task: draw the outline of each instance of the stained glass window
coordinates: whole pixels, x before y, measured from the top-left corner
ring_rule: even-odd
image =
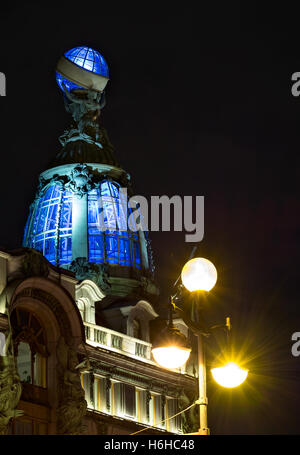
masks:
[[[47,188],[44,194],[40,199],[34,215],[34,219],[33,223],[32,232],[27,246],[37,249],[54,265],[58,265],[71,263],[72,259],[72,193],[68,191],[62,191],[56,184]]]
[[[127,266],[141,268],[141,255],[139,233],[131,231],[128,227],[128,218],[132,213],[132,209],[128,209],[128,199],[126,194],[119,190],[118,184],[106,180],[101,183],[99,187],[90,191],[87,196],[88,213],[81,214],[79,218],[87,216],[88,226],[87,232],[82,233],[83,237],[87,235],[88,257],[89,262],[101,263],[105,262]],[[24,245],[39,250],[55,266],[65,266],[71,263],[73,259],[72,250],[72,217],[73,195],[71,191],[61,189],[59,185],[52,185],[45,190],[36,205],[25,228]]]
[[[138,234],[127,229],[127,219],[130,212],[127,207],[127,199],[123,193],[119,193],[119,189],[117,185],[108,181],[103,181],[99,189],[94,189],[88,193],[88,227],[89,249],[89,261],[94,262],[102,262],[105,260],[110,263],[130,266],[141,267],[140,249]]]
[[[27,234],[30,221],[31,217],[31,211],[30,211],[27,219],[24,231],[23,244],[26,242]]]
[[[68,191],[63,192],[59,221],[59,248],[58,261],[59,265],[71,263],[72,261],[72,192]]]

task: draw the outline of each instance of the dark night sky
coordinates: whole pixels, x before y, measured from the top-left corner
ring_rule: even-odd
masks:
[[[0,99],[1,163],[0,193],[1,211],[0,244],[11,249],[20,246],[29,205],[33,200],[39,172],[43,171],[59,149],[58,137],[71,120],[64,110],[62,97],[55,81],[54,72],[57,60],[69,48],[86,44],[100,51],[109,64],[111,78],[106,91],[107,104],[101,115],[120,162],[132,177],[135,194],[152,195],[205,195],[205,235],[197,253],[212,260],[218,269],[219,276],[206,317],[221,322],[227,314],[232,317],[236,350],[245,358],[250,374],[244,386],[233,391],[221,390],[209,380],[209,424],[214,434],[300,433],[299,408],[300,359],[291,355],[291,335],[300,329],[299,263],[300,205],[299,195],[300,99],[291,95],[291,74],[300,70],[299,38],[297,34],[296,13],[271,10],[266,15],[257,8],[252,11],[211,8],[207,11],[188,8],[132,12],[129,7],[113,12],[99,6],[73,11],[69,2],[56,8],[32,4],[21,7],[6,7],[1,16],[0,69],[7,77],[7,96]],[[191,245],[184,242],[184,233],[152,233],[153,245],[163,302],[191,251]]]

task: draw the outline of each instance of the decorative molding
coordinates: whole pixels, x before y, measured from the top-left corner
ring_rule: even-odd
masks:
[[[92,262],[88,262],[87,258],[77,258],[70,264],[69,268],[75,275],[79,281],[89,279],[98,285],[101,291],[105,292],[110,290],[111,286],[108,280],[109,278],[108,269],[108,264],[105,263],[101,264],[97,264]]]
[[[65,185],[65,188],[70,190],[77,196],[81,197],[92,189],[92,174],[90,173],[86,164],[79,164],[74,167],[71,173],[69,180]]]
[[[96,169],[94,170],[89,166],[86,163],[74,165],[65,175],[57,174],[53,174],[50,178],[46,179],[40,174],[35,200],[31,205],[32,213],[34,213],[35,203],[43,194],[46,187],[55,184],[59,186],[61,190],[67,189],[79,197],[81,197],[93,189],[99,188],[103,181],[107,180],[115,182],[128,189],[128,196],[132,191],[130,177],[128,173],[123,170],[118,177],[114,176],[115,170],[114,168],[105,172],[100,172]]]
[[[166,387],[169,395],[176,397],[178,392],[176,386],[169,383],[164,383],[163,377],[162,380],[155,380],[144,375],[130,371],[127,371],[123,369],[109,366],[101,362],[101,364],[92,360],[94,374],[107,377],[107,378],[130,384],[136,386],[159,393],[165,394]]]
[[[58,417],[57,426],[57,433],[66,435],[67,434],[72,435],[81,434],[84,429],[82,425],[82,421],[87,409],[87,404],[84,391],[81,385],[79,368],[77,369],[79,362],[76,351],[66,344],[64,337],[60,337],[57,347],[57,354],[58,362],[57,366],[58,382],[58,388],[59,404],[57,410]]]

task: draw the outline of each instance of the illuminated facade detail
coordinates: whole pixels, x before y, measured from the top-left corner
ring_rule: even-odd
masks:
[[[178,399],[175,397],[167,396],[144,389],[135,385],[118,381],[113,381],[112,387],[107,388],[107,377],[98,375],[94,375],[85,372],[82,376],[82,382],[85,392],[88,405],[88,409],[129,420],[149,426],[151,426],[179,434],[182,433],[182,424],[180,415],[172,419],[167,420],[178,412]]]

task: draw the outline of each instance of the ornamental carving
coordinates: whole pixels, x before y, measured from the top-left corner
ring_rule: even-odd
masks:
[[[188,410],[182,413],[181,416],[182,426],[184,433],[189,433],[196,432],[198,428],[199,424],[199,406],[195,405]],[[178,397],[178,408],[180,412],[185,409],[191,405],[197,398],[197,396],[191,397],[187,395],[185,390],[182,389]]]
[[[64,337],[60,337],[57,347],[57,357],[58,361],[57,365],[59,404],[57,410],[58,419],[57,424],[57,430],[58,434],[71,435],[78,435],[85,431],[82,422],[82,421],[87,409],[87,404],[84,391],[81,385],[78,356],[75,350],[66,344]]]
[[[19,376],[16,367],[13,352],[13,348],[11,332],[9,331],[5,334],[6,340],[0,360],[0,435],[7,434],[8,429],[8,425],[11,419],[16,418],[23,415],[23,411],[15,409],[16,408],[21,396],[22,388]]]
[[[37,251],[33,249],[27,249],[22,259],[22,263],[21,270],[25,277],[36,276],[47,277],[49,273],[49,269],[47,260],[44,257],[41,252]]]
[[[73,260],[69,268],[75,274],[76,278],[80,281],[88,278],[95,282],[104,292],[110,290],[111,286],[109,282],[108,264],[105,263],[101,264],[97,264],[88,262],[87,258],[83,257],[80,257]]]
[[[61,190],[68,189],[78,196],[81,197],[93,189],[99,188],[102,182],[106,180],[114,181],[115,179],[108,173],[100,173],[97,171],[93,171],[85,164],[77,164],[72,170],[70,175],[64,175],[54,174],[51,178],[46,180],[41,175],[39,178],[39,182],[35,199],[31,206],[31,212],[33,212],[40,198],[43,194],[45,190],[45,187],[53,185],[58,185]],[[124,172],[116,179],[120,184],[123,187],[128,189],[128,196],[132,191],[129,173]]]
[[[90,191],[93,187],[92,182],[92,177],[88,169],[86,164],[79,164],[72,170],[71,175],[69,181],[65,184],[65,188],[71,190],[75,194],[81,197],[86,193]]]

